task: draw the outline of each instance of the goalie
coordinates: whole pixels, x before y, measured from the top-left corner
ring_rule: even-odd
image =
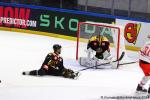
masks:
[[[38,70],[27,71],[22,73],[24,75],[29,75],[38,76],[49,75],[58,76],[62,76],[66,78],[70,78],[74,79],[77,78],[78,74],[78,71],[77,73],[70,69],[65,68],[63,64],[63,58],[59,56],[61,55],[59,55],[61,52],[61,46],[57,44],[56,44],[52,46],[54,47],[53,48],[54,52],[53,53],[49,53],[46,57],[40,69]]]
[[[89,41],[88,43],[86,53],[87,51],[87,57],[81,57],[80,60],[80,65],[82,66],[89,67],[96,66],[99,68],[114,68],[114,67],[116,68],[117,66],[113,66],[115,65],[111,63],[112,59],[112,57],[110,53],[110,43],[106,37],[104,36],[97,35],[97,36],[92,37]],[[113,65],[111,67],[109,66],[97,66],[99,65],[104,63],[108,63],[111,62],[109,63]],[[94,52],[95,54],[93,57]]]

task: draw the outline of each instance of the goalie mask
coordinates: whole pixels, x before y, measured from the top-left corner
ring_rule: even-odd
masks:
[[[100,43],[100,45],[103,41],[108,42],[108,41],[107,37],[98,35],[96,38]]]
[[[53,45],[53,48],[54,52],[60,54],[61,52],[61,47],[62,49],[61,45],[57,44]]]

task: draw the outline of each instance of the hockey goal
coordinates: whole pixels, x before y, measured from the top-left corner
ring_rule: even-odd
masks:
[[[78,26],[77,39],[76,57],[76,61],[77,60],[81,57],[87,57],[87,56],[86,52],[85,52],[87,48],[87,44],[89,40],[91,37],[99,35],[107,37],[107,38],[109,41],[111,46],[110,51],[115,61],[116,60],[120,57],[120,56],[122,52],[125,52],[125,47],[123,31],[125,29],[121,26],[118,26],[118,25],[102,23],[88,22],[79,22]]]

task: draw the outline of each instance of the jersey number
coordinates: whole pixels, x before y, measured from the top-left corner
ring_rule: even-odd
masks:
[[[150,48],[147,46],[146,46],[143,51],[143,53],[145,56],[149,56],[150,54]]]

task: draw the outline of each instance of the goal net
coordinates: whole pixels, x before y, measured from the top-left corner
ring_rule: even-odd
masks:
[[[91,37],[96,36],[98,35],[107,37],[108,41],[109,40],[111,48],[110,49],[111,55],[112,55],[114,60],[116,60],[121,56],[122,52],[125,52],[125,47],[123,31],[125,29],[121,26],[118,26],[118,25],[102,23],[88,22],[79,22],[78,27],[77,37],[76,60],[77,60],[81,57],[87,57],[87,53],[85,51],[87,50],[87,46],[88,42]]]

